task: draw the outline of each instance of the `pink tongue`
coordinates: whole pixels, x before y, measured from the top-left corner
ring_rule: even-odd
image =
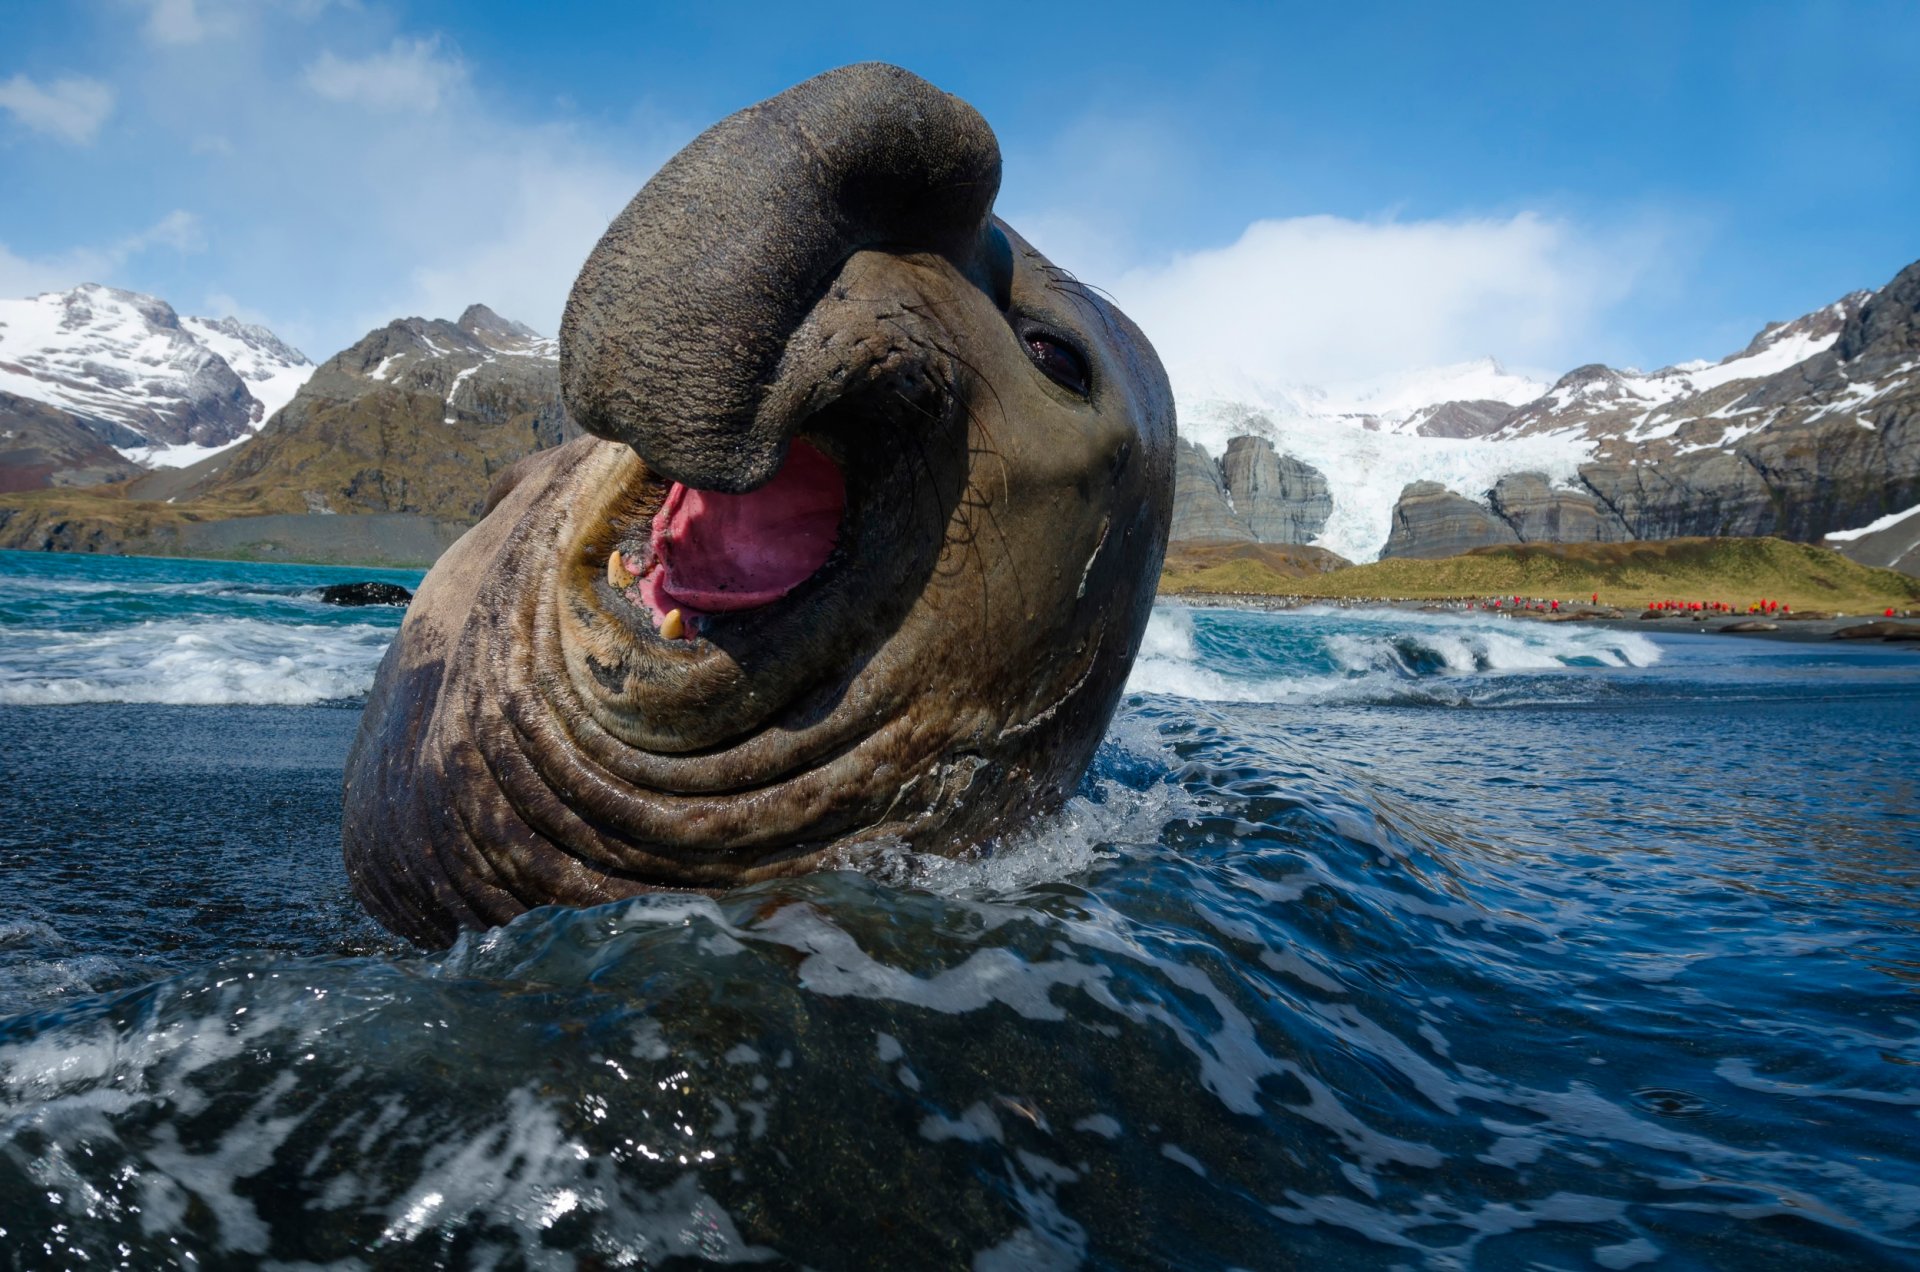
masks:
[[[834,547],[845,503],[844,479],[836,466],[814,447],[795,440],[779,473],[767,484],[742,496],[709,492],[674,484],[652,524],[650,544],[657,567],[641,580],[642,595],[659,616],[675,608],[711,613],[748,609],[768,604],[792,590],[822,566]]]

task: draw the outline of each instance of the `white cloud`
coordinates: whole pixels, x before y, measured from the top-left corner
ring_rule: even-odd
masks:
[[[206,246],[198,217],[176,209],[151,226],[102,246],[84,246],[37,258],[18,256],[0,242],[0,296],[17,297],[55,290],[65,290],[85,281],[114,285],[117,272],[130,261],[156,247],[166,247],[182,253],[200,252]]]
[[[1562,369],[1583,345],[1590,347],[1602,318],[1633,291],[1660,252],[1655,235],[1602,236],[1552,217],[1526,212],[1503,218],[1367,222],[1324,215],[1255,221],[1230,245],[1133,267],[1106,281],[1120,305],[1146,330],[1175,378],[1230,371],[1283,382],[1332,385],[1375,379],[1412,368],[1455,363],[1491,354],[1513,365]]]
[[[46,217],[0,202],[0,238],[20,254],[0,257],[0,292],[56,289],[88,279],[160,294],[180,308],[207,304],[246,315],[322,359],[400,315],[452,318],[476,301],[552,335],[577,269],[609,221],[692,128],[659,113],[636,88],[640,106],[625,119],[533,119],[490,98],[448,36],[413,27],[389,7],[300,0],[197,0],[193,13],[203,38],[164,43],[142,25],[156,12],[146,0],[124,0],[137,16],[100,55],[109,59],[124,114],[139,116],[141,150],[110,174],[90,170],[79,179],[100,187],[71,222],[65,252],[48,245]],[[198,219],[169,217],[155,190],[176,179],[191,182]],[[106,208],[128,207],[150,227],[124,240]],[[183,259],[162,247],[192,250],[204,243],[204,253]]]
[[[199,41],[208,33],[195,0],[152,0],[145,29],[148,38],[159,44],[191,44]]]
[[[495,192],[480,234],[452,248],[437,244],[422,252],[423,262],[410,273],[404,313],[452,317],[477,300],[548,335],[557,334],[557,322],[576,273],[607,225],[643,183],[647,172],[605,162],[585,153],[550,152],[537,144],[495,155],[488,176]],[[369,326],[398,315],[373,315]]]
[[[23,74],[16,74],[0,84],[0,107],[13,115],[18,122],[28,128],[76,145],[84,145],[93,141],[113,109],[115,94],[109,86],[99,81],[82,77],[63,77],[43,88]]]
[[[417,40],[395,39],[387,51],[352,61],[325,50],[306,70],[303,78],[310,89],[326,99],[376,108],[431,112],[437,110],[443,99],[457,92],[467,83],[467,68],[456,56],[441,56],[438,37]]]
[[[176,209],[148,228],[120,241],[115,250],[124,258],[137,254],[155,246],[165,246],[182,253],[197,253],[205,250],[206,243],[200,218],[193,213]]]

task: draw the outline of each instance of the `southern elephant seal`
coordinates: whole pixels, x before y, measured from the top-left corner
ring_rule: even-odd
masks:
[[[579,273],[561,326],[562,391],[587,436],[521,462],[485,517],[433,567],[381,667],[346,769],[343,843],[353,890],[383,924],[429,946],[548,903],[586,905],[657,889],[715,890],[816,868],[849,847],[884,841],[955,853],[1061,801],[1084,771],[1114,711],[1146,623],[1169,530],[1175,414],[1165,373],[1139,329],[991,215],[1001,169],[995,136],[974,109],[901,69],[869,63],[827,73],[719,122],[667,163],[612,224]]]

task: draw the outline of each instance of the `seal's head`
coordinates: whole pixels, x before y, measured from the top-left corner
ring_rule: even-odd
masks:
[[[990,214],[1000,167],[994,135],[971,107],[898,68],[870,63],[829,72],[719,123],[668,162],[615,221],[581,270],[562,322],[561,373],[567,405],[590,436],[523,461],[496,492],[494,508],[429,574],[377,679],[347,771],[345,853],[355,891],[384,924],[428,944],[546,903],[587,904],[657,888],[714,889],[807,870],[867,843],[957,852],[1060,800],[1084,770],[1114,710],[1146,621],[1165,545],[1171,498],[1173,408],[1165,375],[1145,338],[1114,306],[1065,275]]]

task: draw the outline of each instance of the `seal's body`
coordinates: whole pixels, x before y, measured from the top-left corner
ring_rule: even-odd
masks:
[[[429,573],[379,674],[347,768],[344,848],[353,889],[386,926],[427,945],[549,903],[584,905],[660,888],[713,890],[811,869],[865,843],[957,852],[1061,800],[1084,771],[1117,703],[1151,606],[1170,517],[1174,415],[1166,378],[1147,340],[1112,305],[1065,276],[990,214],[1000,170],[993,134],[970,107],[897,68],[866,64],[828,73],[718,124],[666,165],[608,230],[576,281],[561,333],[563,392],[588,436],[521,462],[496,489],[492,509]]]

